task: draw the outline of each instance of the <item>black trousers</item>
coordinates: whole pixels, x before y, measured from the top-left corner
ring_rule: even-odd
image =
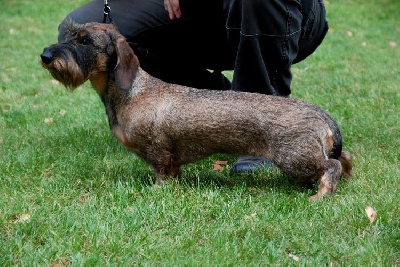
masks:
[[[124,35],[139,58],[141,67],[154,76],[166,81],[198,88],[221,89],[229,89],[267,94],[286,96],[290,95],[291,65],[304,59],[318,47],[324,38],[328,29],[325,11],[322,0],[181,0],[182,18],[178,20],[170,20],[163,4],[163,0],[113,0],[108,2],[111,8],[111,15],[119,31]],[[70,13],[60,25],[62,29],[68,17],[79,23],[95,21],[102,22],[104,4],[103,0],[93,0]],[[232,86],[220,72],[224,70],[234,70]],[[63,38],[61,33],[59,40]]]

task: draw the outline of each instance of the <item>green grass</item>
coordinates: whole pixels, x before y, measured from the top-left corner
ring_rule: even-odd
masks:
[[[39,63],[39,56],[43,48],[56,42],[58,24],[68,12],[86,1],[25,1],[3,0],[0,20],[0,266],[102,266],[106,265],[133,266],[298,266],[400,266],[400,207],[399,203],[400,115],[400,3],[396,0],[333,0],[326,6],[331,29],[322,46],[305,61],[293,67],[293,97],[315,103],[330,112],[340,125],[344,136],[344,148],[354,154],[354,180],[341,180],[335,195],[310,204],[308,198],[316,189],[305,189],[287,179],[278,172],[262,172],[249,175],[231,175],[229,170],[236,158],[232,156],[217,155],[187,166],[180,180],[159,188],[152,187],[153,171],[119,144],[110,133],[102,104],[88,84],[72,93],[55,83]],[[212,171],[214,159],[228,159],[228,168],[222,172]],[[370,224],[365,212],[366,205],[372,206],[378,213],[377,220]],[[45,123],[45,118],[53,118],[53,123]]]

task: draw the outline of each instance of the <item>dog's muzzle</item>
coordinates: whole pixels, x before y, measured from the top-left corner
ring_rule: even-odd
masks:
[[[52,62],[54,58],[53,55],[48,48],[45,48],[42,54],[40,55],[43,63],[46,64],[48,64]]]

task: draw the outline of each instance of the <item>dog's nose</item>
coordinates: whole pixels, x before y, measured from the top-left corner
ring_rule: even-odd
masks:
[[[45,49],[41,55],[40,54],[43,63],[48,64],[52,62],[53,58],[53,56],[51,52],[47,49]]]

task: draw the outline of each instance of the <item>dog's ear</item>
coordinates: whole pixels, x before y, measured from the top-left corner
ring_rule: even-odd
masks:
[[[137,70],[138,70],[139,62],[137,57],[134,53],[132,49],[128,44],[123,36],[119,35],[114,42],[115,51],[117,56],[117,62],[114,71],[114,77],[117,84],[121,89],[126,90],[131,90],[133,82],[136,76]]]

